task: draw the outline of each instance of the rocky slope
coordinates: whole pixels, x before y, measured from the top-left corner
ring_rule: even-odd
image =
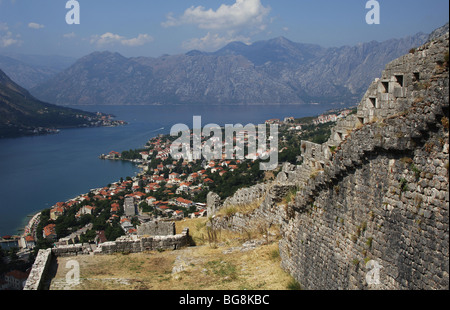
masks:
[[[370,42],[351,47],[329,48],[292,42],[282,37],[249,45],[238,42],[231,43],[214,53],[206,53],[195,51],[180,55],[164,56],[157,58],[140,57],[136,58],[126,58],[116,53],[105,52],[101,53],[97,52],[82,58],[68,69],[31,90],[34,95],[43,100],[61,105],[94,104],[221,104],[287,104],[311,102],[327,103],[334,102],[354,103],[359,100],[372,79],[380,74],[385,64],[405,53],[411,48],[423,44],[428,36],[422,33],[411,37],[383,42]]]

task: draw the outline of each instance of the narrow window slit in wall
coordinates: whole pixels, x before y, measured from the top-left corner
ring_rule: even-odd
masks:
[[[404,76],[402,75],[395,75],[395,78],[397,82],[400,86],[400,87],[404,87]]]
[[[389,82],[383,82],[381,83],[383,87],[382,89],[382,93],[389,93]]]

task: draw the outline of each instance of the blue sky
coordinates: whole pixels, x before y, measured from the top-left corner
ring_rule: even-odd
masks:
[[[366,15],[369,10],[365,8],[367,0],[164,0],[78,0],[80,7],[80,25],[70,25],[66,24],[66,0],[0,0],[0,54],[13,53],[48,55],[65,55],[73,57],[81,57],[94,51],[105,50],[116,51],[126,56],[148,56],[157,57],[162,55],[183,53],[193,49],[208,51],[214,51],[232,41],[238,40],[247,43],[283,36],[295,42],[313,43],[328,47],[333,46],[353,45],[374,40],[380,41],[412,35],[418,32],[428,33],[449,21],[449,0],[379,0],[381,20],[379,25],[368,25],[365,20]]]

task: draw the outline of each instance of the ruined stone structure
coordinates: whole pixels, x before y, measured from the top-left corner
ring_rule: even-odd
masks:
[[[227,207],[233,205],[247,204],[250,201],[256,201],[262,199],[266,195],[267,189],[267,185],[265,184],[258,184],[250,188],[244,188],[240,189],[232,196],[227,198],[224,202],[222,206]]]
[[[53,248],[52,247],[52,252],[53,256],[58,257],[67,257],[81,255],[89,255],[92,251],[91,245],[87,243],[76,243],[78,244],[62,245],[58,245]]]
[[[140,226],[137,227],[137,235],[143,236],[147,235],[154,236],[162,236],[175,235],[176,233],[175,226],[175,222],[159,221],[153,221],[145,223],[144,223]]]
[[[181,234],[162,236],[137,236],[135,235],[123,236],[112,242],[107,242],[100,244],[94,252],[94,255],[101,254],[126,253],[138,253],[146,251],[161,250],[175,250],[185,246],[189,245],[189,229],[185,228]]]
[[[255,195],[266,196],[259,208],[250,214],[240,214],[215,220],[220,228],[238,230],[251,226],[253,222],[263,220],[280,223],[282,237],[279,245],[282,265],[305,289],[449,289],[449,194],[448,190],[449,146],[448,33],[387,65],[382,77],[373,82],[359,105],[356,113],[338,121],[329,140],[321,146],[304,140],[301,144],[303,163],[298,166],[286,164],[274,182],[266,185],[266,193],[262,194],[255,187]],[[279,204],[286,192],[293,188],[297,190],[294,200],[284,205]],[[240,194],[238,202],[247,203]],[[248,199],[253,199],[252,193],[247,193]],[[222,207],[214,201],[216,210]]]
[[[34,263],[29,277],[27,280],[24,290],[38,290],[43,289],[43,282],[50,266],[52,258],[57,257],[71,257],[79,255],[96,255],[120,253],[138,253],[146,251],[161,250],[176,250],[189,245],[189,229],[185,228],[181,234],[175,234],[175,222],[149,222],[141,226],[141,232],[152,233],[157,233],[162,235],[129,235],[120,237],[114,241],[101,243],[94,250],[91,245],[86,243],[80,244],[64,245],[60,245],[50,249],[40,250]]]
[[[213,192],[209,192],[207,196],[207,214],[210,215],[214,215],[222,206],[220,196]]]

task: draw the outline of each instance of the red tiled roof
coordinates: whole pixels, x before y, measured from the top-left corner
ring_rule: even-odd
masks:
[[[48,236],[55,233],[55,226],[57,225],[53,224],[48,224],[50,225],[45,226],[43,230],[44,230],[44,235],[47,236]]]
[[[188,204],[192,203],[192,201],[185,199],[181,197],[179,197],[175,200],[181,203],[185,203]]]

